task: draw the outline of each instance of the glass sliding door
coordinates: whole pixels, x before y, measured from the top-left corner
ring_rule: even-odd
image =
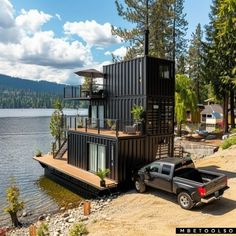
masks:
[[[97,145],[95,144],[89,144],[89,170],[93,172],[96,172],[97,170]]]
[[[98,169],[100,169],[105,170],[106,168],[106,152],[105,154],[106,149],[105,146],[99,145],[98,146]]]
[[[106,170],[106,146],[103,145],[93,144],[90,143],[89,146],[89,171],[93,172],[97,172],[100,169],[104,170],[105,168]]]

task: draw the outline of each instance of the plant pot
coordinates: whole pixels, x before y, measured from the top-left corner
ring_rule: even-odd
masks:
[[[106,187],[105,180],[100,180],[100,186],[102,187]]]

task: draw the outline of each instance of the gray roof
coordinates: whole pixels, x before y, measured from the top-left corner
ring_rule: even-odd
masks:
[[[210,105],[205,105],[205,109],[200,113],[203,114],[209,114],[216,113],[223,114],[223,109],[221,105],[217,104],[212,104]]]

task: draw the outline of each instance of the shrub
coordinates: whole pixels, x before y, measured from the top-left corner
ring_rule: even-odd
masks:
[[[37,228],[37,232],[36,235],[39,236],[49,236],[48,224],[47,224],[43,222],[44,223],[41,223],[38,229]]]
[[[16,227],[21,226],[21,224],[18,220],[17,213],[24,208],[24,202],[19,200],[20,193],[19,189],[13,181],[12,181],[11,185],[6,190],[6,195],[7,201],[9,205],[3,210],[8,213],[9,213],[12,221],[12,224]]]
[[[37,148],[35,155],[37,157],[41,157],[42,156],[42,152],[38,149]]]
[[[88,234],[88,231],[84,223],[80,222],[81,223],[74,224],[72,228],[71,228],[69,232],[69,236],[80,236]]]
[[[223,148],[221,149],[226,149],[230,147],[231,146],[236,144],[236,137],[231,137],[227,139],[226,139],[221,146]]]

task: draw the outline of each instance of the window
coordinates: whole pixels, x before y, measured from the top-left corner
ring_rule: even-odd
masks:
[[[171,167],[172,166],[164,164],[162,168],[162,174],[166,175],[170,175]]]
[[[89,170],[93,172],[96,172],[100,169],[104,170],[106,167],[106,147],[102,145],[94,144],[90,143],[89,146]]]
[[[160,78],[165,79],[170,79],[170,74],[169,65],[160,65]]]
[[[150,166],[150,171],[153,172],[158,172],[160,167],[160,164],[155,163],[151,165]]]

